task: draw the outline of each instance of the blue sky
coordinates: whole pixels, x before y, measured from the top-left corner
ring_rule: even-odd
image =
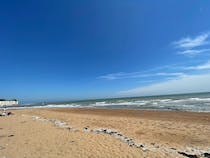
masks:
[[[0,78],[0,94],[1,98],[17,98],[23,101],[65,100],[110,97],[133,96],[180,93],[210,91],[210,23],[209,19],[210,11],[210,1],[182,0],[164,0],[160,1],[140,0],[109,0],[103,1],[93,0],[85,1],[81,0],[75,1],[54,1],[46,0],[28,1],[24,0],[20,1],[15,1],[9,0],[0,2],[0,69],[1,73]]]

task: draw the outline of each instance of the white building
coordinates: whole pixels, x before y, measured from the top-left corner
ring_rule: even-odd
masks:
[[[10,100],[0,99],[0,107],[7,106],[17,105],[18,103],[18,101],[16,99],[12,100]]]

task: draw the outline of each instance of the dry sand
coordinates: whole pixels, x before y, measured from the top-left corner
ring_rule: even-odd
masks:
[[[191,157],[207,157],[210,152],[210,113],[173,112],[133,110],[121,110],[89,109],[32,109],[28,110],[13,110],[14,115],[4,117],[0,117],[0,158],[69,158],[118,158],[145,158],[150,158]]]

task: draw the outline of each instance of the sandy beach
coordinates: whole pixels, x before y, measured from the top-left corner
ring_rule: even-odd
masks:
[[[57,158],[61,157],[64,158],[70,157],[75,158],[92,158],[96,157],[105,158],[119,157],[124,158],[145,158],[149,157],[153,158],[184,157],[210,157],[210,113],[180,112],[133,110],[118,110],[77,108],[79,109],[69,108],[67,109],[62,108],[58,109],[39,109],[13,110],[13,115],[5,117],[0,117],[0,158]]]

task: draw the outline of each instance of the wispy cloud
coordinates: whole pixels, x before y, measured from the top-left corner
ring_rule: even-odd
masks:
[[[162,72],[150,73],[134,72],[129,73],[121,72],[120,72],[118,73],[107,74],[105,75],[97,77],[101,79],[112,80],[122,79],[137,78],[143,78],[148,77],[163,76],[170,77],[177,76],[181,76],[185,74],[181,72]]]
[[[194,66],[185,67],[186,70],[205,70],[209,69],[210,71],[210,61],[206,62],[206,63]]]
[[[158,79],[166,80],[170,80],[176,78],[180,78],[186,75],[198,74],[202,73],[207,72],[210,70],[210,60],[209,60],[199,64],[191,64],[189,65],[188,63],[177,65],[179,64],[170,66],[169,65],[160,67],[160,69],[158,69],[156,68],[143,71],[135,72],[122,72],[106,74],[101,76],[97,77],[98,79],[109,80],[116,80],[135,79],[140,79],[142,83],[145,82],[146,84],[147,80],[155,80],[153,79],[159,77]]]
[[[153,74],[156,76],[181,76],[186,75],[184,73],[180,72],[171,73],[165,72],[161,72]]]
[[[180,54],[190,56],[194,56],[202,54],[209,52],[210,54],[210,33],[208,32],[199,35],[193,38],[191,37],[186,37],[172,43],[177,51],[177,54]]]
[[[147,70],[134,72],[121,72],[111,73],[99,76],[100,77],[96,77],[99,79],[112,80],[120,79],[133,78],[146,77],[153,76],[154,74],[154,72],[158,72],[162,70],[166,71],[169,70],[173,69],[177,66],[174,64],[172,65],[170,65],[158,66]]]
[[[132,96],[151,95],[169,94],[180,93],[199,92],[206,92],[210,90],[210,83],[209,85],[210,78],[210,74],[202,74],[198,75],[186,75],[179,78],[158,83],[149,85],[147,86],[139,87],[123,91],[118,92],[118,95],[123,96]]]
[[[124,74],[123,72],[118,72],[120,73],[112,73],[104,75],[97,77],[100,79],[113,80],[121,78],[123,78]]]
[[[210,52],[210,49],[189,49],[191,50],[187,50],[179,51],[176,53],[186,55],[193,56],[204,53],[209,52]]]
[[[206,45],[210,43],[209,42],[208,39],[210,34],[208,33],[204,33],[202,34],[197,36],[193,38],[191,37],[186,37],[172,43],[174,44],[176,48],[189,49],[194,48],[200,46]]]

